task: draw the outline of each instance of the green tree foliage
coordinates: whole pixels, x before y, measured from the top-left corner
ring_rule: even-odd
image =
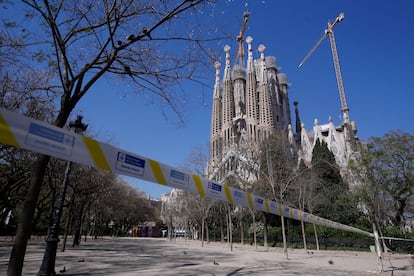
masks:
[[[391,205],[395,214],[393,218],[395,225],[400,226],[402,230],[406,222],[405,212],[408,207],[414,203],[412,202],[414,191],[414,136],[400,131],[394,131],[385,134],[383,138],[374,138],[372,144],[373,148],[372,149],[378,153],[377,157],[379,158],[381,167],[378,168],[379,173],[383,174],[385,181],[385,192],[391,197],[392,201]]]
[[[312,175],[311,171],[305,163],[302,158],[299,163],[299,166],[296,172],[297,177],[296,181],[298,189],[298,198],[297,200],[298,204],[298,208],[304,211],[313,212],[313,202],[312,197],[314,193],[314,188]]]
[[[403,230],[406,222],[406,217],[408,213],[413,211],[414,177],[414,136],[400,130],[387,132],[383,137],[374,137],[370,139],[365,150],[361,153],[361,157],[356,161],[351,164],[351,168],[358,177],[360,184],[357,191],[359,196],[372,221],[383,225],[390,221],[396,226]]]
[[[312,199],[314,206],[314,213],[318,215],[341,223],[350,224],[356,221],[358,216],[357,207],[357,202],[353,200],[349,192],[349,188],[346,182],[344,182],[334,156],[332,152],[328,149],[327,145],[324,141],[320,142],[318,138],[313,151],[312,160],[312,171],[314,187],[313,192]]]

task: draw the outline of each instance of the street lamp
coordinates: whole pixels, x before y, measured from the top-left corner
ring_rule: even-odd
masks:
[[[57,246],[59,239],[59,227],[61,215],[63,208],[65,197],[66,192],[72,165],[72,162],[68,161],[67,164],[63,180],[60,189],[60,193],[57,199],[52,216],[52,223],[50,227],[49,234],[46,240],[46,247],[41,266],[39,271],[37,275],[56,275],[55,266]],[[76,133],[81,133],[86,130],[88,126],[82,122],[83,116],[78,115],[75,121],[71,121],[69,124],[69,127],[74,129]]]

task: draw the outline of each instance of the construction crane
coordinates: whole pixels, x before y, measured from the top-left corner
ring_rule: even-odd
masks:
[[[336,76],[339,92],[341,104],[341,110],[343,113],[343,118],[345,122],[349,122],[349,115],[348,113],[349,109],[347,105],[343,83],[341,73],[338,55],[337,52],[335,40],[333,29],[338,23],[344,19],[344,13],[340,13],[333,23],[328,22],[328,28],[324,32],[324,34],[310,51],[304,58],[299,65],[300,68],[312,54],[324,40],[328,34],[329,36],[330,42],[333,59],[335,70]]]
[[[249,12],[244,12],[243,17],[243,23],[239,34],[237,37],[238,47],[236,59],[237,64],[243,66],[244,60],[244,51],[243,44],[246,26],[247,26],[248,18],[250,14]]]

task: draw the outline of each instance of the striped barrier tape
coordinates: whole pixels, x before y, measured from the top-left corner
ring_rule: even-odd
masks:
[[[211,181],[198,175],[188,173],[156,161],[92,139],[52,125],[0,108],[0,143],[66,160],[101,169],[106,171],[128,176],[159,184],[177,188],[198,195],[202,198],[206,197],[278,215],[282,215],[289,218],[341,230],[372,236],[372,233],[316,216],[274,201],[222,184]]]

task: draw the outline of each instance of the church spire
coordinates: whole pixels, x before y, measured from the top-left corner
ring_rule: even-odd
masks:
[[[233,119],[235,116],[235,112],[234,95],[232,79],[231,75],[230,62],[230,54],[229,52],[230,48],[227,44],[224,48],[226,55],[226,66],[224,71],[222,93],[222,120],[223,142],[223,146],[227,147],[231,145],[233,137],[232,128]]]
[[[224,76],[223,78],[225,79],[230,78],[230,55],[229,50],[230,52],[231,47],[227,45],[224,46],[225,56],[225,65]]]
[[[266,73],[266,69],[265,58],[264,51],[266,47],[262,44],[260,44],[258,48],[258,50],[260,53],[260,65],[259,77],[259,81],[265,83],[263,82],[267,82]]]
[[[247,70],[246,93],[246,112],[247,118],[250,118],[256,120],[258,119],[258,106],[256,88],[256,76],[254,68],[254,64],[252,47],[251,42],[252,44],[253,38],[249,36],[245,39],[248,45],[248,51]]]
[[[299,103],[297,101],[293,101],[295,102],[293,103],[295,107],[295,115],[296,121],[295,120],[296,125],[295,127],[296,135],[297,133],[300,137],[301,128],[302,129],[301,125],[301,121],[300,119],[298,105]]]
[[[265,58],[264,53],[265,47],[262,43],[258,48],[260,55],[260,65],[258,75],[258,88],[260,103],[259,102],[260,110],[260,124],[263,131],[263,135],[262,138],[267,138],[274,129],[275,129],[273,108],[272,93],[270,89],[267,77]]]
[[[216,75],[214,91],[214,98],[216,98],[220,96],[220,68],[221,64],[219,62],[215,62],[214,67],[215,65],[216,71]]]
[[[221,97],[220,74],[220,63],[215,61],[216,77],[214,90],[212,107],[211,128],[210,144],[211,152],[211,156],[213,162],[220,158],[221,150],[221,141],[222,119],[222,106]]]

